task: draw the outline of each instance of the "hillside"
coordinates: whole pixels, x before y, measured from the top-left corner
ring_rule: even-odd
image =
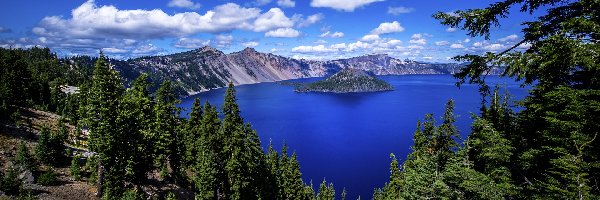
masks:
[[[367,92],[386,91],[393,90],[393,87],[388,83],[369,74],[362,70],[356,69],[348,68],[342,70],[328,78],[324,80],[310,83],[303,87],[296,89],[297,92],[327,92],[340,93],[363,92]]]

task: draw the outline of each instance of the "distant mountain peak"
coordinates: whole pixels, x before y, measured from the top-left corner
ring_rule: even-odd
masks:
[[[207,45],[207,46],[202,47],[196,50],[199,53],[203,53],[208,52],[221,55],[224,54],[223,52],[213,47]]]
[[[241,52],[246,53],[258,53],[255,49],[250,47],[248,47],[244,48]]]

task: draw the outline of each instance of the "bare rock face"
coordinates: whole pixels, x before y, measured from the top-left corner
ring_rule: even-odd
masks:
[[[142,57],[114,64],[123,71],[127,71],[132,77],[124,77],[128,80],[134,80],[133,75],[145,72],[152,74],[152,78],[156,83],[166,79],[173,81],[182,95],[189,95],[216,88],[225,87],[230,80],[236,85],[259,83],[311,77],[321,77],[331,75],[343,69],[357,69],[378,75],[429,74],[452,74],[458,71],[462,66],[458,64],[448,64],[426,63],[397,59],[384,54],[368,55],[350,58],[327,61],[313,61],[301,59],[294,59],[267,53],[261,53],[250,47],[238,52],[226,54],[212,47],[206,46],[195,50],[163,56]]]
[[[23,171],[18,177],[19,180],[23,180],[22,181],[24,185],[29,185],[34,183],[34,177],[31,171],[29,170],[25,170],[27,171]]]

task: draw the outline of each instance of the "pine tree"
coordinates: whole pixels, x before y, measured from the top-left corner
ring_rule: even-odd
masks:
[[[167,80],[162,83],[156,93],[156,104],[154,109],[155,117],[154,129],[155,135],[155,147],[156,159],[155,161],[159,167],[163,176],[167,174],[167,168],[169,167],[174,171],[178,170],[181,163],[179,152],[177,152],[177,143],[179,136],[177,132],[179,108],[175,106],[179,102],[175,95],[174,89],[170,81]]]
[[[119,129],[117,122],[119,107],[119,103],[123,90],[122,84],[117,72],[110,68],[105,56],[101,53],[95,65],[94,74],[92,78],[92,85],[86,93],[87,100],[83,109],[85,114],[82,123],[83,126],[87,126],[90,131],[88,138],[88,146],[90,150],[98,153],[99,158],[98,171],[98,195],[113,198],[120,195],[122,191],[127,163],[124,159],[119,159],[126,150],[122,144],[125,140],[125,135],[118,131]]]
[[[28,170],[32,170],[34,166],[33,159],[33,158],[29,152],[28,148],[26,146],[25,142],[21,141],[19,144],[15,158],[14,157],[15,164],[20,170],[21,171]]]
[[[335,191],[333,187],[333,185],[331,182],[328,186],[326,181],[325,178],[321,184],[320,183],[319,191],[317,194],[316,199],[319,200],[334,200],[335,198]]]
[[[150,84],[147,74],[143,74],[133,81],[132,87],[125,92],[120,101],[118,107],[118,117],[116,122],[119,128],[118,130],[124,137],[122,141],[122,155],[126,161],[126,179],[131,181],[137,185],[147,179],[146,173],[152,169],[152,154],[147,153],[152,151],[152,133],[153,111],[152,109],[154,105],[149,90]]]
[[[42,163],[48,164],[51,163],[52,159],[51,140],[51,136],[50,129],[46,126],[42,126],[40,133],[38,137],[38,141],[36,146],[35,149],[36,158]]]

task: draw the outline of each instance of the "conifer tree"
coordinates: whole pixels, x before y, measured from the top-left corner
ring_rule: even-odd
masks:
[[[139,184],[146,179],[146,174],[152,167],[152,154],[148,153],[152,151],[152,133],[153,111],[152,109],[154,105],[149,91],[150,83],[148,79],[148,75],[144,73],[134,80],[132,87],[126,90],[119,103],[119,106],[117,122],[119,130],[124,136],[122,143],[123,149],[122,155],[126,160],[126,179],[131,181],[136,184]]]
[[[110,68],[105,56],[101,53],[95,65],[94,74],[92,78],[92,85],[86,93],[87,98],[84,109],[85,113],[85,117],[82,122],[83,125],[88,127],[90,131],[88,138],[88,146],[90,150],[98,153],[98,194],[100,196],[104,196],[108,198],[113,198],[116,196],[120,196],[124,182],[125,170],[128,163],[123,159],[115,159],[121,158],[124,151],[122,142],[126,141],[123,134],[119,132],[119,128],[116,122],[118,117],[119,103],[123,90],[122,84],[117,72]]]
[[[179,170],[180,162],[180,156],[177,151],[176,140],[179,137],[177,131],[179,110],[175,105],[180,101],[175,97],[174,89],[171,82],[167,80],[162,83],[156,93],[156,104],[154,109],[155,117],[154,129],[155,135],[155,143],[156,161],[161,172],[161,174],[166,175],[168,166],[174,171]]]
[[[24,141],[23,141],[19,143],[19,144],[16,155],[14,159],[15,160],[15,164],[21,171],[26,170],[32,170],[34,166],[33,159]]]

